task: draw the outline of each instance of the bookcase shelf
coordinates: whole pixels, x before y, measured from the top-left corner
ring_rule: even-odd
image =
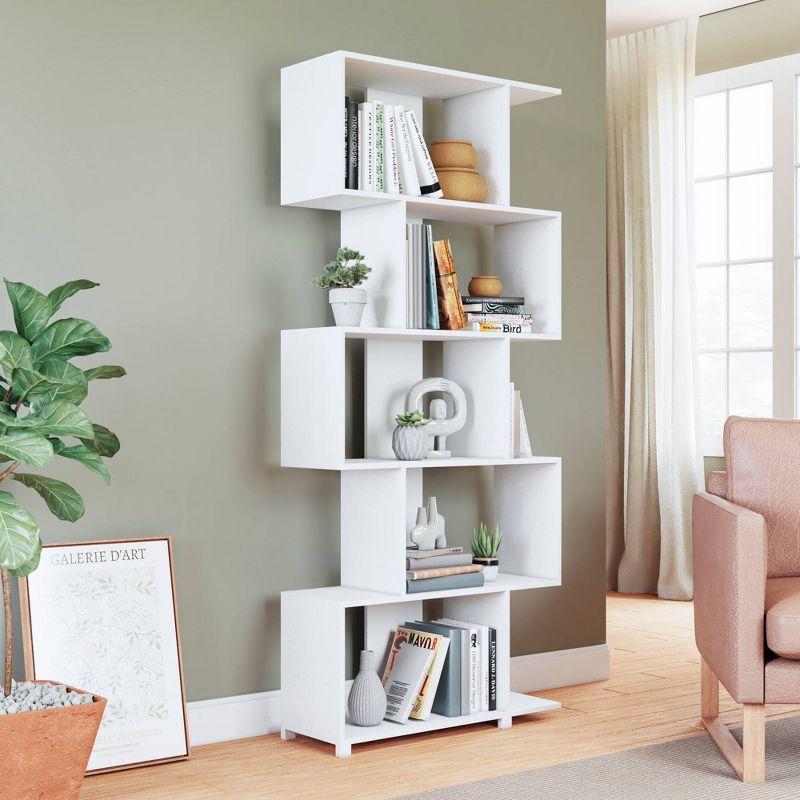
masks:
[[[341,244],[360,249],[372,269],[367,285],[368,301],[363,326],[288,329],[281,333],[281,465],[341,472],[341,586],[281,592],[282,737],[290,740],[297,732],[335,745],[337,756],[349,756],[353,744],[490,721],[507,728],[515,715],[554,710],[560,704],[510,691],[510,592],[560,586],[561,580],[561,459],[554,456],[511,457],[511,342],[558,342],[561,338],[561,213],[554,211],[510,206],[510,109],[514,105],[558,96],[559,89],[339,50],[281,70],[281,204],[340,212]],[[453,718],[431,715],[429,720],[360,728],[347,721],[345,611],[364,608],[364,647],[385,656],[393,630],[405,621],[424,618],[424,601],[437,600],[447,617],[490,626],[497,631],[497,710]],[[344,98],[348,96],[409,106],[423,125],[423,100],[441,101],[441,137],[472,140],[489,193],[485,204],[344,189],[343,160]],[[518,335],[406,328],[406,224],[409,220],[491,226],[493,241],[492,272],[500,276],[508,294],[523,295],[534,316],[534,333]],[[501,569],[511,570],[478,587],[407,594],[404,557],[408,533],[425,493],[425,475],[431,469],[491,467],[494,520],[504,529]],[[453,458],[398,462],[390,449],[394,415],[403,411],[406,391],[423,377],[423,343],[436,342],[441,349],[441,374],[463,387],[468,405],[467,425],[447,439]],[[363,340],[363,412],[349,408],[347,367],[347,340]],[[363,425],[363,454],[346,451],[348,415]]]

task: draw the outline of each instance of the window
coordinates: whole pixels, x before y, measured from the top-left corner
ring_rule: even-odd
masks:
[[[796,143],[795,130],[800,124],[800,54],[697,77],[695,108],[695,237],[700,438],[703,455],[722,455],[722,428],[728,415],[792,417],[800,412],[800,237],[796,236],[796,197],[800,197],[800,142]]]

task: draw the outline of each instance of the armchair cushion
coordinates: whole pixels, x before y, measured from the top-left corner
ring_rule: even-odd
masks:
[[[727,497],[727,473],[724,471],[710,471],[707,476],[706,481],[706,489],[708,493],[725,498]]]
[[[773,578],[767,580],[766,593],[766,638],[769,649],[777,655],[787,659],[800,660],[800,578]]]

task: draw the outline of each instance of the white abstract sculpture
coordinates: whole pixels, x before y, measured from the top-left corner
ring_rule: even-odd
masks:
[[[433,448],[428,451],[427,458],[449,458],[451,453],[446,447],[446,437],[462,429],[466,422],[467,407],[465,394],[462,388],[454,382],[445,378],[439,377],[425,379],[414,385],[407,394],[406,410],[418,410],[424,413],[423,404],[423,397],[432,392],[442,392],[450,396],[453,406],[453,416],[447,417],[447,403],[441,399],[433,399],[430,403],[429,417],[432,421],[425,427],[425,433],[433,437]]]

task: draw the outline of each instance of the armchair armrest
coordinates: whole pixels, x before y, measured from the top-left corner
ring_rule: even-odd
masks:
[[[695,639],[700,653],[733,698],[740,703],[764,703],[764,627],[766,576],[766,533],[764,519],[761,515],[716,496],[706,493],[697,493],[693,502],[693,548]]]

